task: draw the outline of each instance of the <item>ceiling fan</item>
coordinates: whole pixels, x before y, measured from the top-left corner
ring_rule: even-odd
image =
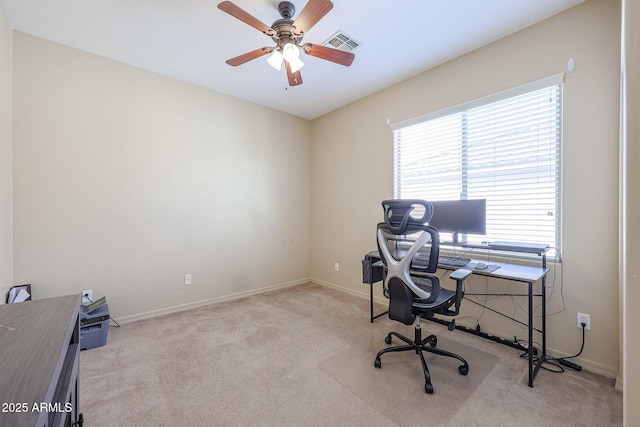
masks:
[[[224,1],[218,4],[218,8],[236,18],[260,31],[264,34],[272,38],[276,45],[260,48],[230,59],[225,62],[232,66],[237,66],[265,55],[271,54],[267,61],[275,69],[280,70],[283,62],[285,63],[289,86],[296,86],[302,84],[300,69],[304,65],[299,57],[301,50],[309,55],[345,66],[350,66],[355,57],[353,53],[339,50],[311,43],[300,44],[306,33],[333,8],[333,3],[328,0],[309,0],[296,19],[292,20],[296,7],[289,1],[279,2],[278,10],[283,19],[276,20],[270,27],[230,1]]]

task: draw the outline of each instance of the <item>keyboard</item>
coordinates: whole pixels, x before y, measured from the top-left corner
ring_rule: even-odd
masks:
[[[471,260],[467,258],[447,256],[438,256],[438,266],[445,266],[457,268],[463,267],[467,265]]]

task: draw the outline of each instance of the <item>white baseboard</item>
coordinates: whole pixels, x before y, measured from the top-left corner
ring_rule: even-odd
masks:
[[[367,284],[363,284],[363,291],[356,291],[352,289],[343,287],[338,285],[315,278],[311,278],[310,281],[314,283],[344,292],[350,295],[365,299],[369,302],[370,296],[370,292],[369,288]],[[378,296],[374,296],[373,300],[375,304],[388,305],[388,299]]]
[[[570,359],[570,361],[579,365],[585,370],[608,378],[615,379],[617,378],[618,373],[615,369],[593,362],[589,360],[578,357]],[[553,354],[558,357],[566,357],[570,355],[558,350],[553,349],[548,347],[547,351]],[[616,379],[616,383],[619,381]],[[617,390],[617,384],[616,387]]]
[[[617,377],[615,383],[615,389],[618,391],[623,392],[623,381],[621,378]]]
[[[264,293],[275,290],[282,289],[308,283],[312,280],[309,278],[298,280],[269,286],[228,295],[193,302],[164,308],[127,316],[116,319],[119,324],[125,324],[153,318],[160,316],[192,309],[213,304],[234,300]]]

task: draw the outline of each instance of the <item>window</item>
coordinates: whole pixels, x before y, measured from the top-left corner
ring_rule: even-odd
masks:
[[[562,73],[440,112],[392,125],[394,140],[394,197],[399,198],[414,198],[430,200],[487,199],[487,236],[471,236],[470,240],[506,241],[546,243],[560,250],[561,224],[561,155]]]

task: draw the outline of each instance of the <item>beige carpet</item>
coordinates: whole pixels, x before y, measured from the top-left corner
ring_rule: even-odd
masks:
[[[107,345],[80,352],[80,408],[88,426],[112,427],[179,426],[393,426],[415,425],[452,426],[622,426],[622,399],[610,380],[587,372],[568,371],[561,374],[543,371],[538,374],[534,388],[526,387],[527,363],[512,349],[459,331],[449,332],[441,325],[423,321],[423,333],[437,333],[440,347],[459,351],[469,360],[470,371],[467,377],[458,374],[456,361],[436,356],[430,364],[435,394],[424,393],[421,368],[416,356],[410,352],[383,355],[381,370],[372,367],[376,352],[385,345],[384,338],[389,329],[411,335],[412,328],[383,317],[369,323],[368,301],[319,285],[309,284],[124,325],[120,328],[110,327]]]
[[[431,376],[431,381],[434,387],[434,394],[427,395],[424,389],[424,377],[421,363],[418,356],[412,351],[385,354],[381,357],[382,365],[381,369],[376,369],[373,364],[376,353],[387,346],[384,341],[384,337],[377,336],[361,344],[353,346],[321,362],[319,368],[400,426],[415,426],[425,424],[428,419],[436,420],[437,425],[446,425],[497,364],[499,358],[483,351],[438,336],[437,347],[464,356],[470,367],[468,375],[464,376],[458,373],[459,361],[451,358],[425,353],[425,357]],[[404,344],[394,337],[392,345]]]

